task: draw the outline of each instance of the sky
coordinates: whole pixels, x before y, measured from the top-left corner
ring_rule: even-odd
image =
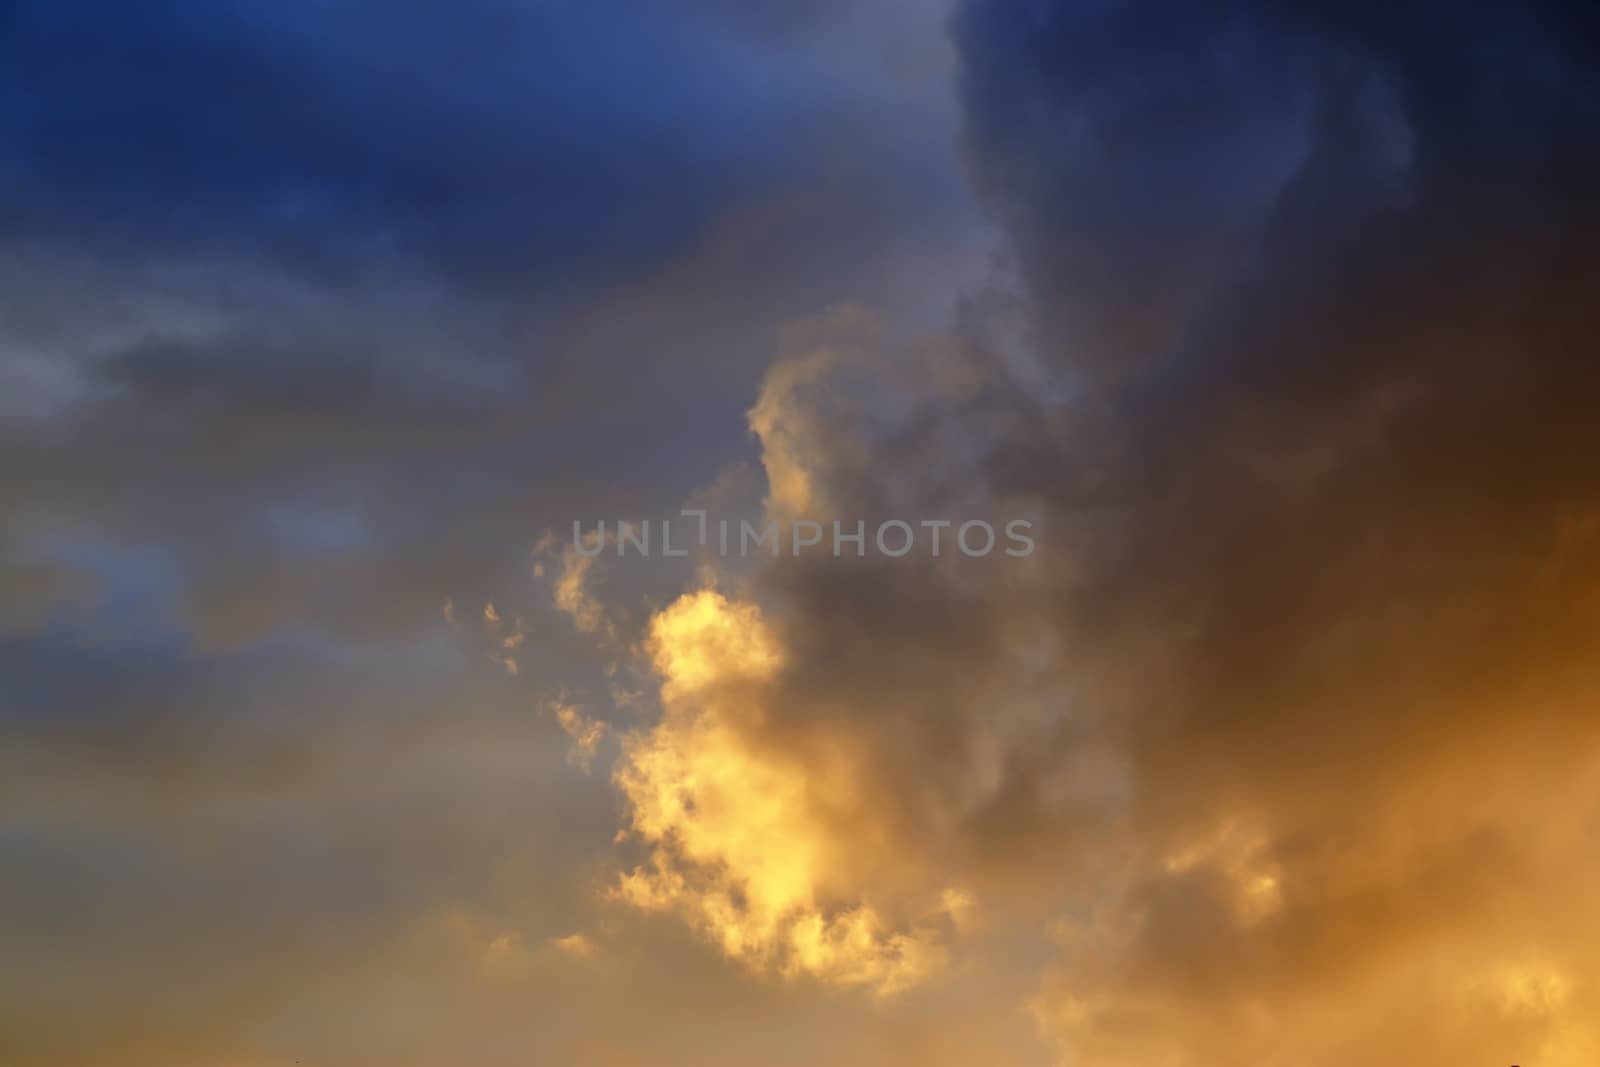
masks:
[[[4,1067],[1335,1067],[1591,1067],[1600,1053],[1600,408],[1600,19],[1574,4],[1229,0],[598,0],[169,0],[0,0],[0,1064]]]

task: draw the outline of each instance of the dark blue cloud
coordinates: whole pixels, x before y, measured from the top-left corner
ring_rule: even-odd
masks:
[[[95,542],[112,554],[168,557],[177,597],[211,619],[231,597],[262,621],[330,604],[345,622],[432,618],[440,598],[520,570],[527,543],[573,516],[666,509],[749,449],[742,416],[784,321],[905,286],[889,269],[965,224],[964,203],[941,115],[899,89],[869,49],[829,45],[842,5],[780,11],[646,1],[596,5],[541,3],[171,3],[152,8],[72,0],[6,4],[0,61],[0,378],[24,383],[0,424],[1,501],[14,521],[0,549],[34,562],[0,572],[0,584],[27,584],[30,607],[85,574],[45,578],[40,566],[77,568],[51,545]],[[290,543],[283,514],[355,530],[345,546]]]
[[[1600,92],[1592,58],[1593,16],[1563,4],[1387,5],[1364,3],[1062,3],[1015,6],[976,0],[963,4],[954,25],[963,55],[971,153],[979,183],[1008,222],[1040,301],[1052,351],[1110,368],[1177,356],[1245,272],[1338,260],[1337,246],[1360,240],[1365,226],[1418,226],[1398,241],[1414,272],[1422,259],[1448,260],[1447,214],[1467,241],[1488,243],[1521,230],[1531,241],[1512,253],[1524,260],[1556,252],[1561,232],[1591,224]],[[1296,307],[1324,286],[1351,292],[1362,282],[1281,274]],[[1328,309],[1317,309],[1314,322],[1350,321]],[[1392,275],[1398,260],[1373,265]]]
[[[90,0],[9,4],[0,49],[0,182],[8,230],[134,245],[244,244],[323,263],[375,248],[420,254],[446,272],[479,278],[534,277],[547,287],[593,281],[685,239],[713,213],[781,176],[806,146],[817,108],[776,69],[707,22],[675,17],[666,4],[505,4],[479,0],[458,4],[178,3],[149,7]]]
[[[1016,239],[1042,358],[1081,391],[1060,439],[1023,433],[996,452],[992,468],[1011,488],[1054,501],[1051,528],[1075,533],[1072,574],[1094,574],[1060,602],[1063,648],[1139,646],[1153,634],[1175,634],[1171,689],[1154,682],[1129,713],[1176,709],[1133,743],[1148,780],[1242,784],[1280,803],[1284,752],[1310,745],[1320,757],[1294,768],[1294,804],[1320,788],[1345,789],[1338,752],[1376,761],[1397,738],[1462,736],[1482,708],[1515,707],[1532,678],[1593,679],[1591,643],[1600,620],[1582,589],[1595,568],[1595,540],[1571,532],[1600,506],[1597,333],[1591,295],[1600,276],[1600,75],[1582,31],[1595,17],[1557,4],[1187,3],[1015,3],[967,0],[957,20],[974,172]],[[1580,701],[1563,730],[1587,730]]]

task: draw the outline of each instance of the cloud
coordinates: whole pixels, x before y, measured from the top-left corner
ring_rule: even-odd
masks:
[[[1587,587],[1596,543],[1572,534],[1600,499],[1586,456],[1597,444],[1579,401],[1597,387],[1579,291],[1594,271],[1595,214],[1570,194],[1597,177],[1582,144],[1600,92],[1555,8],[1489,5],[1443,27],[1421,12],[1382,19],[1348,6],[1042,5],[1029,14],[974,0],[956,18],[974,174],[1014,235],[1040,353],[1075,398],[1044,413],[1053,435],[1028,427],[990,441],[992,477],[1045,502],[1059,607],[1050,616],[1057,658],[1129,776],[1123,841],[1104,847],[1124,876],[1072,921],[1073,939],[1034,1007],[1069,1058],[1182,1064],[1285,1057],[1300,1062],[1456,1063],[1472,1055],[1578,1063],[1591,1040],[1586,1010],[1543,994],[1506,998],[1502,975],[1532,967],[1532,989],[1563,989],[1594,949],[1525,915],[1563,913],[1596,802],[1591,766],[1598,739],[1585,709],[1596,678],[1580,648],[1600,627]],[[1570,803],[1587,814],[1574,824],[1556,814]]]
[[[573,743],[568,755],[569,762],[585,771],[589,770],[601,742],[606,735],[607,727],[605,723],[585,716],[579,708],[570,704],[556,703],[554,710],[558,722]]]
[[[874,45],[937,29],[874,10],[848,33],[814,20],[804,41],[752,31],[766,22],[718,5],[644,5],[629,18],[472,2],[446,19],[420,5],[313,8],[246,4],[226,13],[194,4],[138,14],[92,1],[7,6],[0,85],[15,105],[0,151],[0,189],[11,208],[0,289],[0,499],[22,542],[6,558],[84,540],[111,554],[163,556],[176,572],[160,583],[200,639],[234,647],[305,626],[357,641],[393,640],[446,592],[479,600],[510,582],[510,560],[533,530],[677,500],[743,440],[740,412],[761,372],[759,353],[776,322],[851,291],[920,301],[892,267],[907,256],[961,260],[973,221],[948,149],[951,104],[944,86],[904,82]],[[101,576],[75,573],[73,590]]]
[[[582,546],[575,542],[566,544],[560,553],[561,566],[553,588],[553,597],[556,607],[570,618],[574,626],[582,634],[614,641],[617,635],[615,622],[607,617],[605,605],[591,594],[587,587],[596,560],[609,544],[602,529],[598,527],[584,532]],[[613,541],[619,534],[613,532]]]
[[[761,747],[763,688],[784,665],[781,639],[753,604],[731,600],[713,589],[704,589],[681,597],[651,621],[649,648],[662,682],[663,721],[627,739],[615,780],[629,803],[630,830],[651,850],[650,861],[624,876],[614,894],[635,907],[676,912],[717,942],[725,954],[750,966],[893,994],[918,983],[943,966],[944,950],[937,932],[925,927],[897,931],[872,903],[850,897],[830,820],[853,801],[847,768],[838,768],[830,781],[780,751]]]
[[[0,7],[0,213],[11,223],[0,261],[0,776],[4,1019],[22,1057],[45,1064],[327,1062],[908,1064],[1093,1060],[1110,1064],[1596,1062],[1600,937],[1594,926],[1600,544],[1596,344],[1595,26],[1569,5],[1044,3],[961,2],[946,51],[923,5],[823,5],[802,14],[646,3],[622,23],[602,8],[232,5],[11,4]],[[759,449],[769,514],[833,519],[1029,517],[1041,547],[1030,559],[784,557],[676,576],[540,554],[553,589],[527,590],[526,543],[573,520],[668,514]],[[981,241],[948,154],[954,75],[972,184],[1009,239],[993,279],[944,312]],[[708,495],[762,508],[732,477]]]
[[[1374,23],[1347,9],[1034,7],[1029,14],[975,0],[956,18],[974,172],[1015,237],[1034,361],[1013,358],[1009,329],[976,306],[948,337],[911,341],[846,314],[820,322],[771,372],[750,417],[764,452],[771,510],[867,518],[985,510],[1036,517],[1041,553],[1011,568],[921,554],[893,563],[816,557],[766,562],[731,595],[702,589],[666,610],[662,722],[633,743],[618,774],[635,831],[654,851],[623,885],[635,904],[679,911],[737,958],[783,961],[783,915],[821,899],[902,902],[958,884],[1057,930],[1065,946],[1029,1003],[1063,1056],[1180,1064],[1252,1059],[1456,1063],[1469,1050],[1573,1064],[1588,1056],[1593,936],[1569,926],[1597,809],[1593,718],[1597,509],[1594,340],[1583,298],[1600,221],[1574,194],[1598,177],[1584,145],[1597,87],[1547,11],[1487,10],[1433,39],[1407,17]],[[1481,51],[1498,32],[1518,34],[1549,77]],[[1531,131],[1493,98],[1538,116]],[[759,798],[734,816],[730,795]],[[964,373],[938,371],[955,351]]]
[[[661,1018],[749,1008],[752,997],[667,932],[640,935],[665,951],[547,981],[561,953],[529,950],[589,924],[617,805],[604,778],[571,771],[607,759],[609,733],[590,694],[625,687],[604,671],[625,648],[594,654],[527,594],[525,547],[537,530],[675,505],[744,443],[743,419],[776,324],[848,292],[919,308],[959,274],[973,220],[949,152],[949,95],[906,62],[904,13],[885,7],[850,25],[807,14],[801,40],[742,10],[652,4],[617,15],[471,2],[443,17],[421,5],[181,5],[141,13],[93,1],[0,5],[0,210],[6,235],[0,257],[0,737],[5,864],[28,872],[2,890],[7,1034],[29,1062],[174,1064],[427,1061],[710,1062],[700,1022],[615,1033],[614,997],[666,1005]],[[538,715],[544,692],[574,692],[565,717]],[[502,621],[492,632],[475,616],[491,598]],[[936,284],[899,268],[938,262]],[[910,32],[936,39],[937,20],[922,16]],[[483,983],[488,950],[506,965]]]
[[[593,955],[597,951],[597,947],[588,937],[581,933],[575,933],[564,937],[552,939],[551,943],[567,955],[577,958],[586,958]]]

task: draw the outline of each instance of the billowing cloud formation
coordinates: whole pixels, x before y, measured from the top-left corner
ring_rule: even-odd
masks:
[[[760,753],[850,800],[855,816],[794,836],[797,857],[833,854],[858,893],[969,884],[1052,930],[1060,947],[1030,1005],[1042,1029],[1072,1062],[1195,1064],[1239,1061],[1457,1063],[1471,1055],[1576,1066],[1594,1057],[1598,928],[1581,916],[1600,810],[1599,644],[1600,508],[1597,342],[1585,295],[1596,279],[1597,84],[1564,15],[1541,7],[1477,11],[1440,31],[1346,7],[1015,6],[972,2],[957,17],[974,173],[1015,236],[1031,358],[1017,359],[1009,326],[976,304],[958,336],[909,347],[848,316],[824,324],[838,336],[775,368],[751,419],[764,447],[773,510],[942,519],[975,506],[1039,518],[1042,555],[1008,570],[958,559],[777,561],[758,576],[753,595],[782,626],[783,666],[744,709],[737,751]],[[784,830],[756,816],[750,869],[781,862]],[[672,752],[717,751],[709,738],[671,745]],[[1515,62],[1486,43],[1518,40]],[[949,388],[952,349],[968,369]],[[808,808],[790,798],[773,820]]]
[[[1570,918],[1590,867],[1597,810],[1595,700],[1597,513],[1594,330],[1582,294],[1596,276],[1593,139],[1600,91],[1570,14],[1553,6],[1479,6],[1458,19],[1420,12],[1389,19],[1355,5],[1050,7],[1019,23],[995,4],[969,3],[959,19],[975,168],[997,208],[1013,222],[1042,354],[1082,387],[1071,450],[1033,455],[997,448],[996,472],[1051,499],[1056,530],[1081,548],[1056,620],[1063,656],[1109,712],[1109,733],[1135,773],[1133,826],[1150,851],[1112,901],[1073,919],[1065,957],[1035,1005],[1043,1022],[1076,1056],[1130,1063],[1247,1061],[1459,1063],[1472,1056],[1575,1065],[1593,1056],[1595,928]],[[1254,859],[1225,851],[1170,868],[1154,862],[1236,824],[1252,825]],[[1240,912],[1241,893],[1260,885],[1263,907]]]
[[[938,3],[552,5],[0,3],[0,863],[0,1026],[15,1057],[47,1067],[248,1064],[900,1065],[1527,1064],[1586,1067],[1600,1057],[1600,932],[1591,913],[1600,820],[1600,428],[1596,325],[1600,99],[1594,15],[1560,5],[960,1],[944,37]],[[1035,522],[1030,558],[814,553],[775,560],[600,560],[529,542],[572,521],[673,516],[687,501],[738,516]],[[953,307],[952,296],[989,269],[969,190],[1004,231],[994,275]],[[738,475],[760,455],[765,489]]]
[[[726,954],[754,966],[892,993],[920,981],[941,963],[942,949],[930,929],[895,932],[870,902],[847,902],[846,864],[832,821],[851,815],[860,803],[848,766],[818,776],[818,768],[761,745],[764,691],[784,663],[780,640],[754,604],[731,601],[713,589],[685,595],[653,618],[649,650],[662,680],[663,722],[629,742],[616,778],[630,805],[631,829],[652,848],[650,863],[626,875],[616,895],[639,908],[676,910],[717,940]]]
[[[0,1026],[10,1058],[47,1066],[256,1064],[751,1062],[749,1049],[715,1053],[708,1023],[647,1023],[769,1008],[707,963],[702,946],[668,943],[654,956],[596,922],[617,803],[602,765],[614,734],[599,718],[611,650],[595,656],[526,589],[527,544],[545,526],[675,504],[743,448],[747,407],[778,324],[845,296],[920,310],[945,298],[897,264],[940,262],[946,295],[974,223],[948,147],[953,110],[939,73],[950,57],[932,9],[908,21],[900,4],[769,17],[721,2],[621,5],[347,3],[125,4],[0,3],[0,674]],[[645,1005],[636,1036],[611,1025],[618,998]],[[573,936],[601,948],[575,965]]]

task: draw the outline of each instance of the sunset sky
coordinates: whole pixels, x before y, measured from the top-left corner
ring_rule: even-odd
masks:
[[[1217,0],[0,0],[0,1067],[1595,1067],[1600,1053],[1600,14],[1579,4]],[[775,551],[738,542],[776,523]]]

